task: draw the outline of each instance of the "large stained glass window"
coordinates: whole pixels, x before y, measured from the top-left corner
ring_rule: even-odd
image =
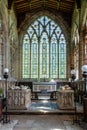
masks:
[[[46,16],[42,16],[36,20],[27,30],[26,34],[24,35],[23,42],[23,71],[22,75],[24,79],[25,78],[41,80],[45,78],[46,80],[57,79],[65,79],[66,77],[66,42],[64,34],[61,28],[58,24],[48,17]]]

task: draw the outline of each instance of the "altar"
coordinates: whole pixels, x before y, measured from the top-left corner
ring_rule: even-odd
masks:
[[[49,91],[56,91],[56,82],[34,82],[33,85],[33,92],[46,90]]]
[[[59,89],[57,92],[57,101],[60,109],[74,109],[74,91],[72,90],[63,90]]]
[[[50,95],[50,99],[56,99],[56,90],[57,92],[56,86],[56,82],[34,82],[33,84],[32,97],[33,98],[38,99],[39,95],[41,96],[45,96]]]

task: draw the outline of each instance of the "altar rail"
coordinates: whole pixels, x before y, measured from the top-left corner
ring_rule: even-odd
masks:
[[[77,81],[71,82],[71,86],[74,91],[75,89],[75,97],[77,102],[81,104],[83,103],[83,99],[85,95],[85,91],[86,93],[85,88],[85,81],[84,80],[81,80]]]

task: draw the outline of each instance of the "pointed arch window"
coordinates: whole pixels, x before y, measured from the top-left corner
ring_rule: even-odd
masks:
[[[27,30],[26,34],[24,35],[23,42],[23,65],[22,69],[23,71],[22,76],[23,78],[36,79],[40,80],[45,78],[46,79],[50,80],[51,79],[65,79],[66,77],[66,40],[62,30],[57,23],[56,24],[53,20],[46,16],[42,16],[36,20]]]

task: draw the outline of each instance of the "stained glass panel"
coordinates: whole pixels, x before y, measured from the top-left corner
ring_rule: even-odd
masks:
[[[65,78],[66,76],[66,56],[65,58],[66,52],[66,42],[63,34],[61,34],[59,42],[59,75],[60,77],[58,78]]]
[[[34,36],[32,38],[31,51],[31,77],[36,78],[38,77],[38,42],[37,35],[35,33]]]
[[[43,79],[45,78],[46,80],[55,79],[65,79],[66,77],[66,42],[65,37],[60,26],[54,21],[48,17],[46,16],[42,16],[36,20],[27,30],[27,34],[24,35],[23,46],[23,78],[39,79],[37,80]]]
[[[40,76],[41,78],[48,77],[49,71],[48,67],[46,66],[49,65],[49,43],[48,42],[49,40],[47,35],[44,31],[41,36],[40,47]]]
[[[30,46],[29,42],[30,44],[29,40],[30,41],[28,36],[27,33],[24,37],[23,44],[23,78],[29,78],[30,74],[29,68],[30,60]]]

